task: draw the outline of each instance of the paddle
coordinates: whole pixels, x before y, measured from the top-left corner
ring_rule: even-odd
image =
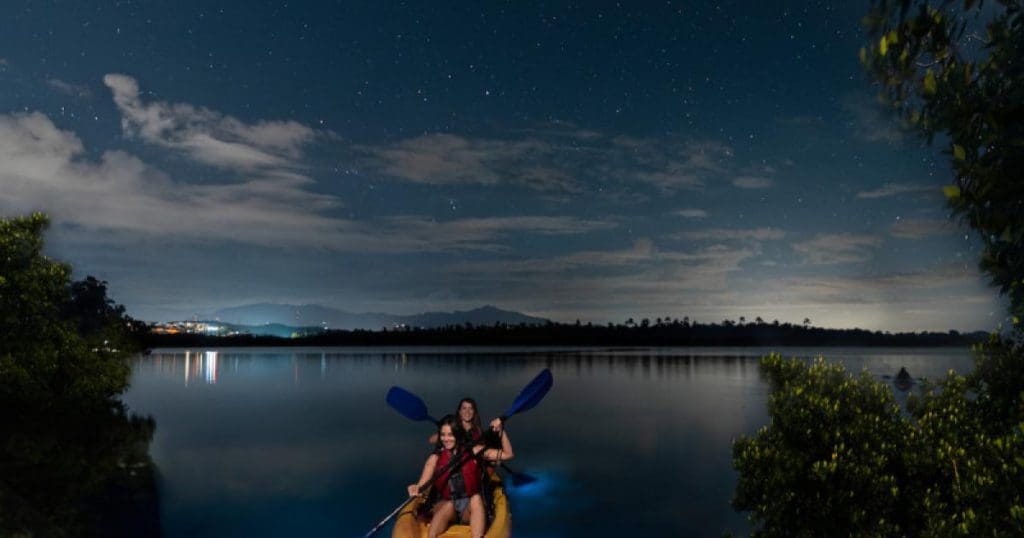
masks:
[[[436,470],[428,483],[418,490],[418,494],[421,495],[429,491],[436,479],[446,473],[453,470],[467,462],[472,456],[472,452],[467,450],[463,452],[460,456],[451,459],[444,467]],[[390,521],[396,515],[404,508],[416,498],[416,496],[410,496],[383,519],[372,529],[363,538],[370,538]]]
[[[428,413],[426,404],[416,395],[398,386],[392,386],[385,397],[388,405],[404,416],[415,421],[423,421],[428,420],[436,424],[439,422]],[[512,405],[501,418],[504,423],[510,416],[528,410],[536,405],[544,396],[553,384],[553,377],[549,370],[545,369],[528,384],[521,392]],[[517,472],[505,463],[499,464],[509,475],[513,486],[520,486],[535,482],[536,478],[526,474]]]
[[[542,400],[553,384],[553,377],[548,369],[545,369],[526,385],[506,412],[501,418],[503,422],[515,415],[526,411],[534,407]],[[388,392],[386,398],[388,405],[411,420],[418,421],[428,420],[437,423],[428,413],[426,405],[420,398],[400,387],[394,386]],[[468,457],[452,458],[450,463],[443,468],[436,471],[431,479],[419,493],[421,494],[429,490],[436,478],[468,461]],[[383,527],[408,504],[417,497],[409,497],[368,532],[364,538],[369,538]],[[527,477],[526,483],[534,481],[533,477]],[[463,453],[469,455],[470,450]]]

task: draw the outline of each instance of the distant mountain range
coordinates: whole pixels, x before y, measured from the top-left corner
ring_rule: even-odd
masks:
[[[475,326],[490,325],[501,323],[513,325],[547,323],[547,319],[530,316],[517,312],[504,310],[489,305],[466,311],[444,312],[429,312],[412,315],[399,315],[384,313],[353,313],[316,304],[296,305],[262,303],[220,309],[213,313],[212,317],[222,322],[250,326],[276,324],[292,327],[322,327],[349,330],[357,329],[378,330],[384,327],[390,328],[402,325],[413,327],[432,328],[469,323]]]

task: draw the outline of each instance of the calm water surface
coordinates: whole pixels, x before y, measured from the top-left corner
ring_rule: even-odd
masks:
[[[502,413],[528,381],[546,366],[554,373],[554,387],[538,407],[512,419],[507,426],[517,456],[510,466],[540,478],[535,484],[510,489],[515,536],[717,536],[726,530],[746,534],[746,519],[728,506],[737,477],[731,467],[731,443],[737,435],[753,433],[768,421],[764,406],[768,389],[758,373],[757,358],[769,350],[752,348],[573,349],[535,350],[405,348],[225,349],[161,350],[135,360],[131,388],[124,398],[133,412],[154,417],[157,426],[150,453],[159,470],[160,519],[167,536],[361,536],[405,499],[405,485],[415,481],[430,450],[426,440],[433,426],[409,421],[386,406],[383,396],[395,384],[422,396],[436,417],[450,412],[462,396],[475,396],[486,420]],[[966,349],[781,348],[784,356],[825,356],[857,371],[866,369],[881,380],[904,366],[915,376],[938,377],[951,368],[963,373],[972,366]]]

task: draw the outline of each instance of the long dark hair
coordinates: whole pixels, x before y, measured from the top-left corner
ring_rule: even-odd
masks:
[[[450,414],[442,417],[438,423],[437,430],[437,437],[436,452],[441,452],[444,448],[441,438],[441,430],[444,425],[449,425],[455,439],[455,449],[458,450],[461,445],[465,444],[469,434],[461,427],[461,419],[455,415]]]
[[[456,413],[455,414],[459,421],[460,430],[462,430],[461,425],[461,418],[460,411],[463,403],[469,403],[473,410],[473,418],[471,421],[472,426],[470,430],[464,431],[472,437],[473,435],[471,431],[475,429],[477,433],[482,433],[482,425],[480,416],[477,405],[474,399],[469,397],[464,397],[459,403],[456,409]]]

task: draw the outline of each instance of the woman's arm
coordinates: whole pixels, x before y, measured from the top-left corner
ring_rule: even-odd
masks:
[[[408,494],[411,496],[415,496],[420,494],[422,489],[426,487],[433,475],[435,470],[438,457],[436,454],[431,454],[426,460],[420,479],[414,484],[410,484],[407,488]]]
[[[485,448],[484,445],[476,445],[474,448],[474,453],[479,455],[486,460],[499,463],[513,459],[514,454],[508,434],[502,430],[498,432],[501,439],[501,448]]]

